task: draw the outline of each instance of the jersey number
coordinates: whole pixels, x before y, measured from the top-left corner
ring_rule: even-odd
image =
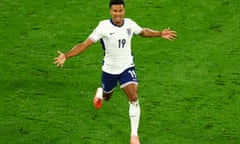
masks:
[[[126,40],[124,39],[119,39],[118,42],[118,47],[120,48],[124,48],[125,44],[126,44]]]

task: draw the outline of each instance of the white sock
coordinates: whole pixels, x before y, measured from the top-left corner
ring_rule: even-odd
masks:
[[[131,135],[139,136],[138,135],[138,130],[140,118],[140,106],[138,100],[134,102],[129,102],[130,107],[129,108],[129,114],[131,125]]]
[[[102,100],[103,98],[103,90],[100,86],[98,89],[97,87],[96,97]]]

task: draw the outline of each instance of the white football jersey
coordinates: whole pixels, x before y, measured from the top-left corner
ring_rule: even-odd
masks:
[[[131,49],[131,39],[134,33],[135,35],[140,34],[142,30],[142,28],[133,21],[131,19],[125,18],[124,21],[123,25],[121,27],[114,25],[110,18],[110,20],[106,20],[100,21],[98,25],[95,29],[90,35],[89,38],[96,42],[99,40],[101,42],[103,50],[104,50],[104,57],[102,69],[105,72],[112,74],[119,74],[123,72],[126,68],[133,67],[134,65],[133,57]]]

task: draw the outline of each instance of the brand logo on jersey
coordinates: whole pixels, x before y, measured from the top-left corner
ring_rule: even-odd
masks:
[[[127,32],[130,37],[132,30],[131,32],[131,28],[129,28],[128,27]]]
[[[112,35],[116,33],[115,32],[111,32],[108,34]]]

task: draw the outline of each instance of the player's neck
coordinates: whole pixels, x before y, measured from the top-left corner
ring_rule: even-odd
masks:
[[[120,27],[124,25],[124,20],[123,20],[120,22],[116,22],[111,19],[110,18],[111,23],[115,26]]]

